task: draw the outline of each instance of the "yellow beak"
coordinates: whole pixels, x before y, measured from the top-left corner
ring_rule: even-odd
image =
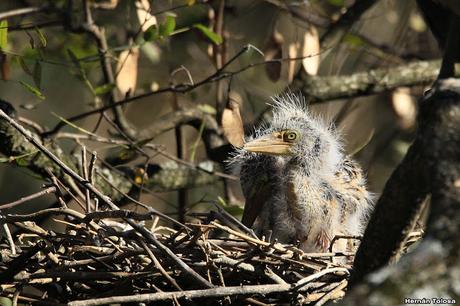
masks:
[[[272,155],[286,155],[291,154],[290,149],[293,143],[289,142],[283,141],[281,135],[278,133],[273,133],[273,134],[256,139],[251,141],[244,144],[243,149],[244,149],[250,152],[265,154]]]

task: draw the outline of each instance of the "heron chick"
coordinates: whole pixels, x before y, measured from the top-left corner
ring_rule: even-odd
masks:
[[[366,180],[358,164],[343,152],[340,137],[334,127],[308,112],[303,97],[292,94],[287,94],[273,99],[273,120],[261,126],[248,138],[243,147],[237,151],[231,162],[238,166],[243,194],[246,199],[242,222],[248,227],[252,227],[258,236],[270,237],[284,243],[300,243],[300,248],[307,252],[326,252],[335,236],[354,236],[361,235],[367,220],[367,216],[372,207],[372,197],[366,188]],[[350,240],[339,240],[334,245],[333,251],[355,251]]]

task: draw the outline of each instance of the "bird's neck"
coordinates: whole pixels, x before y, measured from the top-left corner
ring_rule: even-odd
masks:
[[[322,158],[317,157],[309,158],[304,157],[300,158],[293,158],[287,162],[285,169],[291,173],[293,172],[302,173],[306,176],[312,176],[310,175],[321,176],[334,175],[340,162],[343,158],[343,154],[339,151],[331,151]]]

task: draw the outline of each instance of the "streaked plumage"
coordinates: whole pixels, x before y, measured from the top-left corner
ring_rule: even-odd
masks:
[[[246,199],[245,209],[242,222],[255,230],[256,234],[268,236],[284,243],[299,243],[304,251],[326,251],[335,235],[360,235],[366,222],[367,215],[372,206],[371,196],[366,187],[366,181],[358,164],[344,154],[339,137],[333,126],[307,112],[302,98],[289,94],[273,100],[273,121],[257,129],[233,158],[232,162],[238,165],[243,193]],[[343,243],[334,244],[334,250],[346,251],[350,249]]]

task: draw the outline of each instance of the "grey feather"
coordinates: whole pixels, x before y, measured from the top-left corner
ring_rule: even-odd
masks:
[[[263,203],[258,204],[260,208],[254,223],[250,224],[258,235],[270,235],[284,243],[299,242],[304,251],[325,251],[335,235],[361,235],[366,224],[368,215],[372,207],[372,194],[367,191],[365,178],[359,165],[343,152],[340,136],[332,125],[309,113],[302,97],[290,94],[273,98],[273,121],[260,126],[246,141],[257,139],[275,132],[289,129],[299,131],[301,139],[290,148],[291,154],[278,156],[263,155],[239,149],[231,161],[240,175],[242,190],[247,200],[263,199]],[[350,251],[349,243],[339,244],[334,249],[338,251]],[[261,197],[253,197],[261,186],[268,186]],[[245,211],[255,204],[246,202]]]

